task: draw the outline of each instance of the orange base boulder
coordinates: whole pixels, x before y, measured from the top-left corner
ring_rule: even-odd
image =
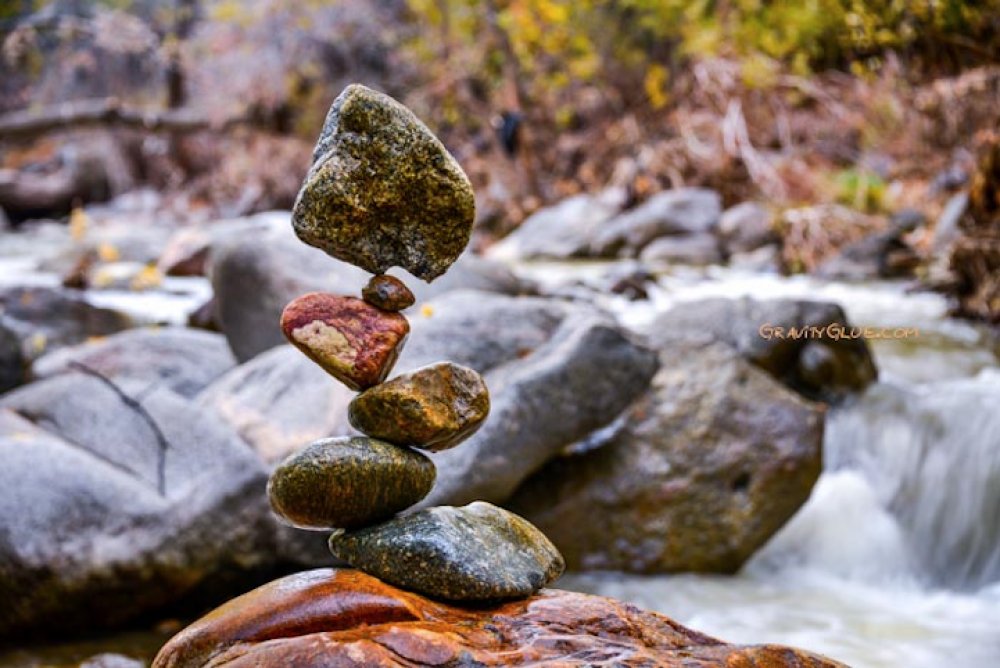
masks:
[[[844,668],[842,664],[803,651],[777,646],[733,646],[688,629],[663,616],[612,599],[557,590],[545,590],[530,598],[484,608],[464,608],[447,605],[395,588],[355,570],[321,569],[284,577],[230,601],[183,630],[161,649],[152,668],[243,667],[438,666],[582,666],[605,665],[624,666],[760,668]]]

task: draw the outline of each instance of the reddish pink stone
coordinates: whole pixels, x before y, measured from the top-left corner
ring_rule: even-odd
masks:
[[[323,293],[309,293],[295,299],[286,306],[281,318],[281,328],[288,340],[324,369],[353,390],[363,390],[378,384],[384,380],[394,364],[409,332],[409,324],[404,316],[381,310],[357,298]]]

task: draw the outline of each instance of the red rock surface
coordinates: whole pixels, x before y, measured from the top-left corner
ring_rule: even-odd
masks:
[[[357,298],[321,293],[308,293],[295,299],[286,306],[281,316],[281,329],[288,340],[329,373],[352,389],[362,391],[383,381],[394,364],[409,332],[409,324],[404,316],[381,310]]]
[[[843,664],[795,649],[771,645],[755,646],[729,645],[679,625],[668,618],[612,599],[556,590],[545,590],[530,598],[477,609],[450,606],[390,586],[354,570],[320,569],[282,578],[232,600],[182,631],[162,648],[152,668],[245,667],[464,666],[633,666],[703,668],[844,668]]]

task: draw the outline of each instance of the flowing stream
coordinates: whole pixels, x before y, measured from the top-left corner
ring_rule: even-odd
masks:
[[[830,410],[825,433],[824,471],[805,507],[735,576],[634,576],[615,573],[570,575],[560,580],[560,587],[617,597],[668,615],[689,626],[732,642],[789,644],[819,652],[858,668],[967,668],[1000,665],[1000,368],[992,338],[976,326],[947,318],[944,298],[928,293],[907,294],[903,284],[884,282],[854,285],[819,281],[806,277],[787,278],[714,269],[677,271],[660,277],[648,301],[629,302],[620,297],[600,297],[625,323],[640,327],[675,302],[712,296],[769,298],[784,297],[822,299],[840,302],[856,326],[919,328],[916,338],[872,341],[881,380],[850,403]],[[604,270],[598,265],[554,265],[522,266],[530,276],[553,287],[567,281],[590,281]]]
[[[829,411],[825,441],[825,469],[807,504],[737,576],[637,576],[607,573],[564,576],[558,586],[623,598],[730,642],[790,644],[819,652],[858,668],[967,668],[1000,665],[1000,372],[993,339],[975,326],[947,318],[945,300],[931,293],[907,293],[902,284],[883,282],[856,285],[743,273],[715,267],[704,270],[676,270],[660,276],[648,300],[633,302],[603,293],[596,298],[629,326],[642,326],[675,302],[713,296],[795,297],[832,300],[842,304],[854,324],[882,327],[917,327],[919,337],[872,342],[881,380],[849,404]],[[178,322],[209,293],[205,280],[171,281],[155,293],[93,292],[93,302],[130,311],[140,319]],[[72,661],[104,650],[151,656],[165,635],[131,634],[60,648],[0,654],[0,666],[71,665]],[[551,286],[592,281],[609,269],[607,264],[573,263],[541,264],[518,265],[517,271]],[[0,285],[55,284],[54,276],[34,272],[29,258],[9,236],[0,247]]]

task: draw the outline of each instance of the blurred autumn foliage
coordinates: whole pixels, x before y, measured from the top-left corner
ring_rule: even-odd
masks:
[[[362,81],[402,99],[438,132],[470,173],[480,195],[480,215],[486,236],[502,233],[542,204],[579,191],[623,184],[638,200],[663,187],[697,183],[719,189],[727,203],[761,197],[782,206],[806,202],[839,202],[872,214],[900,207],[923,195],[929,176],[974,149],[976,130],[996,125],[1000,90],[1000,0],[718,0],[308,0],[292,3],[275,0],[19,0],[2,5],[1,111],[28,110],[70,100],[113,97],[148,110],[180,106],[206,120],[207,130],[145,137],[140,130],[118,131],[135,178],[231,213],[289,205],[308,160],[309,146],[333,97],[349,81]],[[3,152],[4,166],[18,166],[26,154],[20,149]],[[223,133],[211,129],[235,117],[242,122]]]

